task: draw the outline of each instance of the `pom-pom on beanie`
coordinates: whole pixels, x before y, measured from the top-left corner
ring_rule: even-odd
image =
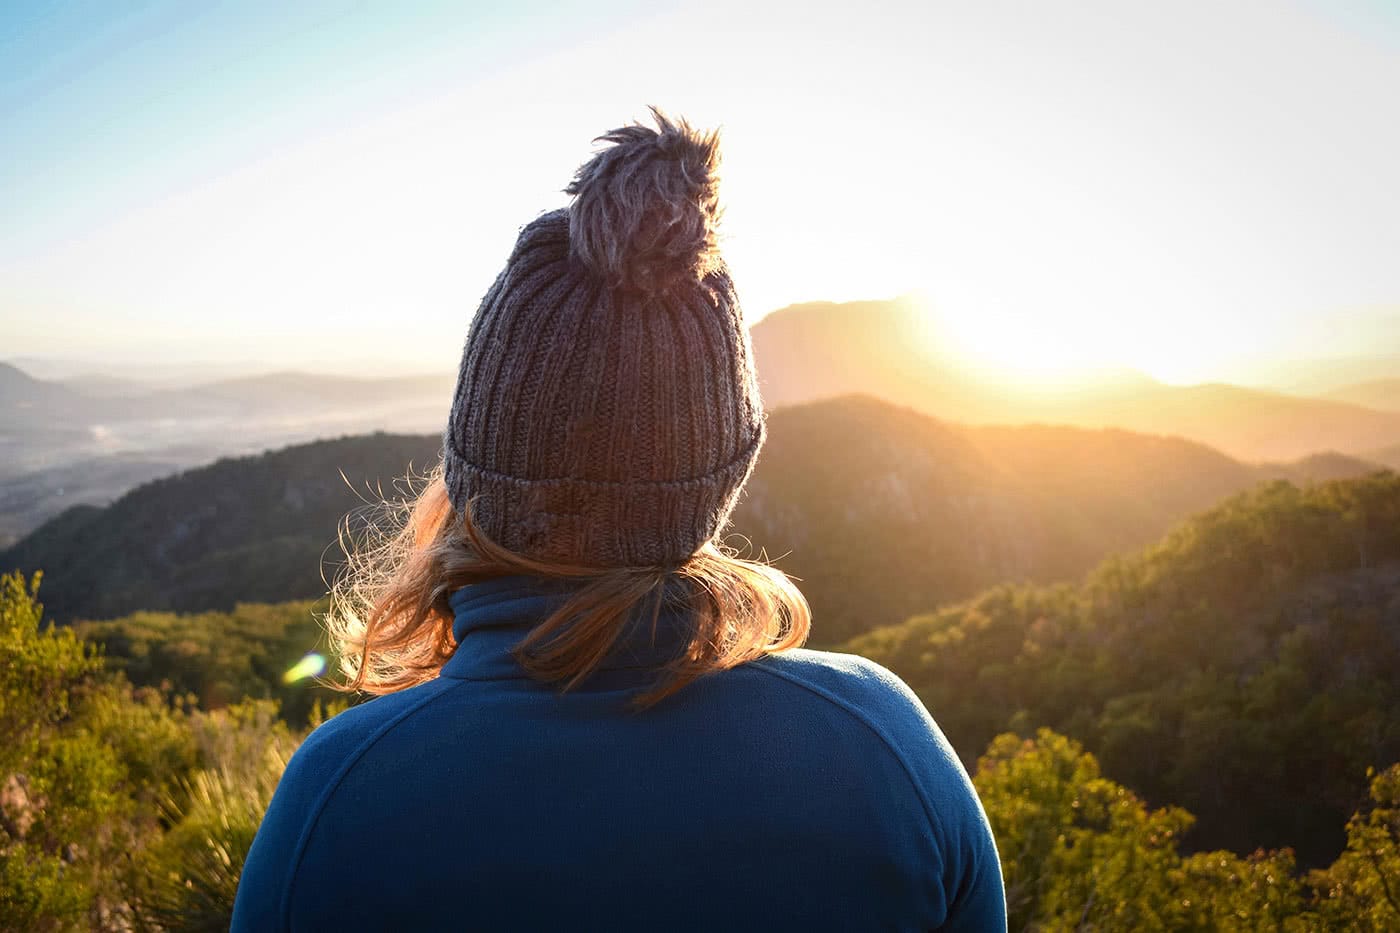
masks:
[[[541,215],[522,229],[505,267],[483,299],[467,337],[444,443],[445,480],[454,507],[492,540],[517,553],[539,560],[600,568],[677,566],[696,552],[725,526],[765,438],[764,415],[740,304],[716,244],[718,138],[651,108],[657,129],[636,124],[613,130],[594,141],[611,144],[579,168],[565,192],[574,197],[569,207]]]

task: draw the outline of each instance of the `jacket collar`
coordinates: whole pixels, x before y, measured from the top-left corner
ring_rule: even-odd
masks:
[[[453,634],[459,646],[440,672],[444,677],[472,680],[526,679],[528,675],[511,653],[535,625],[541,623],[579,589],[583,583],[530,576],[506,576],[466,586],[454,592],[448,601],[454,613]],[[653,629],[650,605],[633,615],[609,655],[599,664],[597,679],[607,686],[647,682],[660,667],[677,657],[692,636],[694,620],[687,610],[664,606]]]

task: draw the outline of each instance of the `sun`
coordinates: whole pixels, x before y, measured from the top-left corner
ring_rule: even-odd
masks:
[[[1086,325],[1083,321],[1067,315],[1033,315],[1000,308],[953,308],[919,295],[915,300],[923,311],[925,341],[930,353],[955,360],[986,381],[1034,387],[1046,387],[1072,383],[1104,369],[1123,365],[1116,355],[1111,336]]]
[[[1211,378],[1226,362],[1221,344],[1201,340],[1199,330],[1183,320],[1174,325],[1170,320],[1151,330],[1123,317],[1075,307],[1052,308],[1028,301],[1019,307],[999,306],[986,301],[936,302],[923,292],[913,299],[921,306],[925,323],[924,335],[929,353],[953,358],[983,380],[1021,388],[1048,389],[1077,387],[1133,372],[1165,383],[1188,384]],[[1037,313],[1027,313],[1025,307],[1034,307]]]

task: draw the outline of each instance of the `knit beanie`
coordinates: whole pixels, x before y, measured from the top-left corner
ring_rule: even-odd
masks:
[[[716,243],[718,138],[651,109],[658,129],[635,124],[613,130],[594,140],[611,144],[580,167],[564,193],[574,196],[568,207],[541,215],[522,229],[506,264],[483,299],[467,337],[444,443],[445,480],[452,502],[484,535],[513,552],[539,560],[600,568],[676,566],[691,556],[725,526],[765,438],[764,415],[740,304]]]

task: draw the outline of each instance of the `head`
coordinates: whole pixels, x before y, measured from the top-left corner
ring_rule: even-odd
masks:
[[[440,464],[385,538],[350,552],[349,572],[336,582],[329,621],[351,689],[386,693],[432,679],[455,649],[448,597],[463,585],[519,573],[577,581],[571,598],[530,632],[516,653],[527,672],[567,689],[585,679],[608,653],[634,612],[660,612],[664,601],[681,599],[696,622],[692,642],[637,702],[649,706],[702,675],[804,642],[810,625],[805,600],[782,572],[728,553],[718,542],[765,439],[764,414],[739,301],[716,242],[718,139],[653,110],[656,128],[628,125],[598,138],[609,145],[582,166],[566,189],[573,202],[528,223],[469,327]]]

